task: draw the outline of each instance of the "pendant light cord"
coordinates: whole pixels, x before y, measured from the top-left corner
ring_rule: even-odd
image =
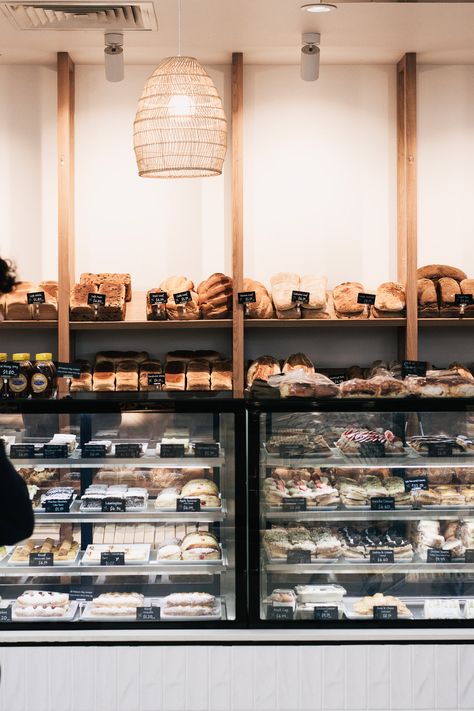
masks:
[[[178,56],[181,56],[181,0],[178,0]]]

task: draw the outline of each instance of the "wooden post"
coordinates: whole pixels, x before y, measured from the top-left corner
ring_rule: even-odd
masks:
[[[405,345],[405,359],[418,359],[418,322],[417,299],[417,191],[416,168],[416,53],[407,53],[397,65],[397,226],[398,260],[398,280],[406,285],[407,317]]]
[[[57,55],[57,80],[58,168],[58,279],[59,283],[58,306],[58,360],[68,362],[71,358],[71,348],[69,322],[69,301],[70,289],[75,279],[74,230],[74,110],[75,98],[74,65],[68,53],[60,51]],[[60,394],[64,394],[66,383],[65,379],[60,379]]]
[[[244,389],[244,314],[243,307],[238,305],[237,295],[243,288],[243,127],[243,53],[233,53],[232,58],[232,230],[233,252],[233,283],[234,287],[233,306],[233,377],[234,397],[242,397]]]

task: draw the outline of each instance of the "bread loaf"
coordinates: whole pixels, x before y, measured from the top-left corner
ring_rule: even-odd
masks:
[[[373,314],[375,318],[399,317],[405,314],[406,303],[405,290],[402,284],[395,282],[383,282],[378,288],[376,294],[375,306],[373,310]]]
[[[102,273],[98,274],[90,273],[82,273],[80,277],[80,282],[84,284],[94,284],[98,290],[104,282],[113,282],[121,284],[125,287],[125,298],[127,302],[131,301],[132,296],[131,275],[126,273]]]
[[[158,375],[162,373],[162,366],[160,360],[147,360],[140,363],[139,378],[139,387],[140,391],[158,391],[162,389],[160,385],[154,385],[149,383],[148,375]]]
[[[138,391],[138,365],[136,361],[132,360],[123,360],[118,363],[116,373],[116,391],[123,392]]]
[[[303,353],[297,353],[289,356],[286,360],[281,371],[285,374],[295,370],[303,370],[308,373],[314,373],[315,369],[313,364],[309,358]]]
[[[295,306],[292,300],[292,291],[300,289],[300,276],[294,273],[278,273],[271,278],[272,297],[274,306],[277,311],[284,311],[294,309]]]
[[[176,304],[172,295],[170,295],[168,291],[169,296],[166,308],[167,315],[170,320],[196,320],[200,319],[199,298],[195,291],[190,291],[192,300],[183,304]],[[178,291],[173,293],[179,293]]]
[[[144,361],[149,359],[149,354],[145,351],[138,352],[136,351],[109,351],[99,351],[96,355],[95,361],[96,365],[104,361],[111,361],[115,371],[120,361],[132,360],[139,364]]]
[[[458,282],[456,280],[449,277],[441,277],[437,283],[437,288],[440,311],[440,316],[443,317],[459,316],[459,307],[455,305],[455,297],[457,294],[461,294],[461,289]]]
[[[327,284],[327,277],[323,276],[317,276],[309,274],[301,277],[299,290],[310,293],[309,304],[302,304],[302,308],[305,310],[318,310],[325,309],[327,300],[326,294]]]
[[[210,365],[208,361],[204,360],[192,360],[187,364],[186,375],[186,389],[190,391],[197,390],[210,390]]]
[[[437,264],[432,264],[418,268],[417,273],[417,278],[426,278],[437,281],[441,278],[446,277],[451,278],[459,282],[467,278],[467,275],[461,270],[455,267]]]
[[[417,281],[418,315],[425,318],[432,317],[439,317],[439,312],[438,302],[435,284],[431,279],[425,278],[419,278]]]
[[[196,358],[195,352],[190,350],[174,350],[176,351],[171,351],[166,354],[166,362],[177,361],[181,361],[186,363]]]
[[[222,361],[223,359],[221,355],[217,351],[209,350],[198,350],[193,352],[193,358],[198,360],[203,359],[208,361],[212,363],[213,362]]]
[[[39,283],[39,289],[44,291],[55,299],[58,299],[58,281],[43,281]]]
[[[468,294],[472,295],[473,299],[473,304],[464,306],[464,316],[469,317],[474,317],[474,279],[464,279],[460,284],[462,294]]]
[[[99,288],[99,293],[105,295],[106,299],[104,306],[98,306],[97,313],[98,320],[103,321],[121,321],[125,319],[125,286],[117,282],[112,282],[103,282]]]
[[[93,387],[92,372],[91,366],[89,362],[84,360],[75,361],[74,365],[79,366],[81,372],[79,378],[72,378],[70,384],[70,392],[91,392]]]
[[[165,371],[165,390],[170,391],[185,391],[186,379],[185,373],[186,371],[186,367],[184,363],[180,361],[171,361],[166,364]]]
[[[364,288],[362,284],[358,282],[345,282],[335,287],[333,294],[334,306],[337,318],[359,318],[363,319],[368,317],[368,310],[366,305],[357,302],[359,292],[364,292]]]
[[[280,365],[276,359],[271,356],[259,356],[250,366],[247,373],[247,386],[250,388],[255,380],[262,380],[266,382],[271,375],[277,375],[281,373]]]
[[[294,306],[290,309],[283,310],[276,309],[276,315],[278,319],[297,319],[301,318],[301,310],[298,306]]]
[[[88,297],[89,293],[97,293],[97,287],[93,284],[82,283],[84,284],[77,284],[71,289],[70,298],[70,317],[71,321],[91,321],[95,320],[95,311],[94,307],[88,304]]]
[[[167,319],[166,305],[165,303],[151,304],[150,299],[151,294],[164,293],[161,288],[155,288],[147,291],[146,304],[146,310],[147,320],[152,321],[159,321]]]
[[[112,361],[103,361],[96,364],[94,369],[93,382],[93,392],[111,392],[115,391],[115,378],[114,365]]]
[[[243,286],[243,291],[248,292],[255,291],[256,301],[255,303],[249,303],[245,305],[245,317],[255,319],[270,319],[274,317],[274,313],[273,304],[269,293],[264,285],[257,281],[250,279],[244,279]]]
[[[165,280],[160,284],[160,288],[168,294],[170,299],[174,293],[179,293],[185,291],[194,291],[194,283],[186,277],[182,276],[171,276]]]
[[[32,291],[44,291],[45,302],[31,306],[33,318],[39,320],[50,320],[54,321],[58,319],[58,307],[57,298],[54,297],[49,293],[38,287],[38,289],[32,289]]]
[[[214,391],[228,390],[228,391],[232,390],[232,363],[227,360],[221,360],[212,364],[211,381],[211,390]]]
[[[229,277],[221,273],[215,273],[199,285],[197,291],[202,318],[207,319],[222,319],[231,318],[233,303],[233,280]]]

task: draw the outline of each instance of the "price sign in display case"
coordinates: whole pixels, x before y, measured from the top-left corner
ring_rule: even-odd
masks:
[[[325,626],[395,625],[400,626],[473,625],[474,613],[474,402],[468,399],[348,400],[279,399],[249,402],[249,524],[250,612],[253,625]]]
[[[236,537],[235,518],[245,521],[245,476],[236,485],[236,470],[245,471],[245,409],[228,398],[174,400],[161,392],[152,400],[94,398],[36,402],[24,401],[4,405],[1,436],[14,465],[27,484],[35,513],[35,528],[31,539],[0,549],[0,594],[4,611],[0,617],[0,624],[24,626],[37,624],[119,628],[179,625],[227,626],[238,625],[245,611],[245,580],[240,587],[243,595],[236,590],[236,569],[245,570],[245,529]]]

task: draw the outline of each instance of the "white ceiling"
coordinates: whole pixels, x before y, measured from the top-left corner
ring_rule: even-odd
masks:
[[[394,63],[407,51],[417,51],[419,63],[444,64],[474,64],[474,3],[340,3],[337,10],[329,14],[311,15],[299,9],[305,0],[182,0],[182,53],[194,55],[207,64],[229,63],[232,51],[243,51],[246,63],[298,63],[301,33],[305,31],[318,31],[322,33],[321,50],[321,63]],[[103,61],[103,33],[94,31],[69,32],[47,31],[20,31],[12,27],[5,18],[0,17],[0,64],[53,64],[56,51],[68,51],[77,64],[97,64]],[[131,64],[152,64],[177,51],[177,0],[154,0],[159,27],[158,32],[128,32],[125,36],[125,62]]]

